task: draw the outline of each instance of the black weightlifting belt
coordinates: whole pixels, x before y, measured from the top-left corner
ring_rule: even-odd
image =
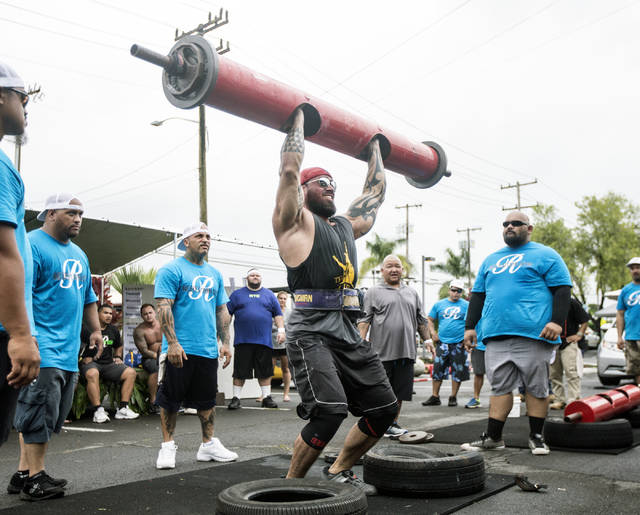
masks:
[[[296,309],[330,310],[335,311],[343,310],[348,311],[359,311],[360,309],[358,290],[354,289],[326,290],[312,289],[307,290],[295,290],[293,293],[293,301]]]

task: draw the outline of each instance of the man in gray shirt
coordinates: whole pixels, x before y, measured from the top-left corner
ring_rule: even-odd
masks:
[[[424,341],[429,337],[427,324],[417,292],[402,283],[403,266],[396,255],[389,255],[383,260],[381,271],[383,282],[368,290],[364,299],[364,316],[358,320],[358,328],[363,339],[367,340],[367,334],[385,369],[394,392],[399,402],[398,416],[385,433],[385,437],[397,438],[408,431],[399,426],[397,421],[403,399],[410,402],[413,391],[414,364],[416,357],[416,330]],[[431,352],[436,352],[431,348]]]

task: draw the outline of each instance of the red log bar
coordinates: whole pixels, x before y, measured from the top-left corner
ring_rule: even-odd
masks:
[[[630,410],[639,405],[640,405],[640,387],[633,385],[625,385],[625,386],[572,402],[565,407],[564,415],[566,422],[594,422],[606,420]]]
[[[206,40],[199,36],[188,36],[178,40],[167,57],[135,45],[131,49],[132,55],[164,67],[163,86],[166,98],[179,108],[188,109],[203,104],[280,131],[287,131],[296,108],[301,107],[305,114],[305,138],[322,146],[362,160],[367,160],[366,149],[369,142],[376,137],[379,141],[385,168],[404,175],[411,184],[422,189],[435,185],[443,176],[449,176],[445,152],[439,145],[433,142],[414,142],[402,135],[305,93],[295,88],[254,71],[229,59],[219,56]]]

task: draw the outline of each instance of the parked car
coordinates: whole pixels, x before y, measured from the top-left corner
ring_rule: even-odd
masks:
[[[617,330],[615,320],[607,329],[597,350],[597,369],[598,377],[602,385],[607,386],[617,386],[622,379],[633,379],[633,376],[626,373],[626,365],[624,352],[617,347]]]
[[[599,343],[600,343],[600,337],[596,332],[589,328],[588,328],[585,334],[585,338],[587,345],[588,349],[595,349],[597,348]]]

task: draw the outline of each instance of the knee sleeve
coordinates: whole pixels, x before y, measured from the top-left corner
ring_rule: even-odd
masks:
[[[311,447],[318,450],[322,450],[334,436],[346,415],[347,414],[324,414],[313,417],[309,423],[303,428],[300,434],[304,442]]]
[[[382,414],[375,417],[368,417],[364,416],[359,419],[358,424],[358,428],[366,435],[378,438],[383,436],[384,432],[388,429],[395,419],[397,412]]]

